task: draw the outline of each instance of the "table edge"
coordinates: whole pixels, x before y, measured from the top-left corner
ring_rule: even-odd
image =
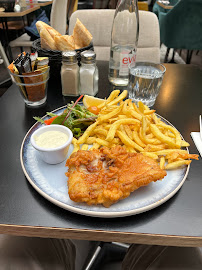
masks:
[[[20,225],[0,224],[0,233],[3,234],[22,236],[33,237],[51,238],[70,239],[75,239],[96,241],[109,242],[109,241],[118,242],[130,243],[154,245],[179,246],[188,247],[202,247],[202,236],[191,236],[168,235],[154,234],[126,232],[110,231],[112,232],[101,230],[89,230],[83,229],[59,228],[36,226]]]
[[[1,12],[0,14],[0,18],[11,17],[22,17],[39,9],[41,8],[39,7],[41,6],[37,5],[36,6],[23,11],[17,12]]]

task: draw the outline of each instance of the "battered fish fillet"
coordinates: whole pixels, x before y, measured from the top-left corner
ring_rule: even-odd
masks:
[[[111,149],[105,147],[98,150],[87,151],[81,150],[71,155],[66,164],[69,168],[66,174],[68,177],[68,190],[70,199],[76,202],[84,202],[90,205],[97,204],[102,204],[107,207],[116,202],[129,196],[130,193],[142,186],[145,186],[152,182],[162,179],[166,176],[166,171],[160,168],[156,161],[139,153],[128,153],[123,146],[117,146]]]

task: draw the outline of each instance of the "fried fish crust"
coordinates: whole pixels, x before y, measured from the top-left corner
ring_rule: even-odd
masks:
[[[68,177],[68,191],[70,199],[76,202],[84,202],[90,205],[102,204],[107,207],[129,196],[130,193],[142,186],[145,186],[152,182],[162,179],[166,176],[166,171],[160,168],[156,161],[139,153],[128,153],[124,147],[121,146],[117,146],[111,149],[104,147],[98,150],[86,151],[82,150],[72,154],[65,164],[69,167],[66,174]]]

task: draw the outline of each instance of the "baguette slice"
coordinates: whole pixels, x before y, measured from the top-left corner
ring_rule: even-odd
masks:
[[[62,36],[55,36],[55,43],[58,50],[62,51],[69,50],[73,50],[75,49],[75,45],[73,37],[68,35],[64,35]]]
[[[58,35],[61,36],[61,34],[49,25],[41,21],[37,21],[36,24],[37,29],[39,33],[39,35],[42,29],[46,29],[52,37],[54,40],[54,37]]]
[[[41,48],[51,50],[57,50],[57,48],[55,42],[55,41],[50,34],[46,29],[47,28],[42,28],[40,32],[41,46]]]
[[[92,40],[92,36],[90,32],[87,29],[81,22],[77,17],[77,20],[75,26],[73,30],[73,36],[75,44],[75,48],[77,49],[85,47],[89,45]]]
[[[36,24],[37,29],[40,35],[40,31],[45,28],[46,28],[47,24],[41,21],[37,21]]]

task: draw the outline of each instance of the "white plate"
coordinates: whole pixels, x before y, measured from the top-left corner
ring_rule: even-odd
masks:
[[[67,178],[64,173],[68,171],[65,165],[66,161],[56,165],[50,165],[43,162],[37,152],[32,146],[30,142],[30,138],[33,132],[41,126],[41,123],[37,123],[31,127],[31,128],[26,135],[22,143],[20,155],[22,168],[30,184],[45,198],[56,205],[72,212],[88,216],[110,218],[134,215],[140,213],[150,210],[162,204],[172,197],[180,188],[183,184],[187,176],[189,170],[189,166],[185,166],[179,169],[167,171],[167,176],[162,181],[152,182],[148,186],[142,187],[132,193],[129,197],[114,204],[108,208],[101,206],[91,206],[81,203],[76,203],[70,200],[68,193],[67,182]],[[54,113],[61,114],[65,107],[63,107],[54,111]],[[74,146],[70,146],[68,156],[72,151]],[[161,117],[162,120],[171,126],[169,122]],[[49,117],[44,117],[45,119]]]

